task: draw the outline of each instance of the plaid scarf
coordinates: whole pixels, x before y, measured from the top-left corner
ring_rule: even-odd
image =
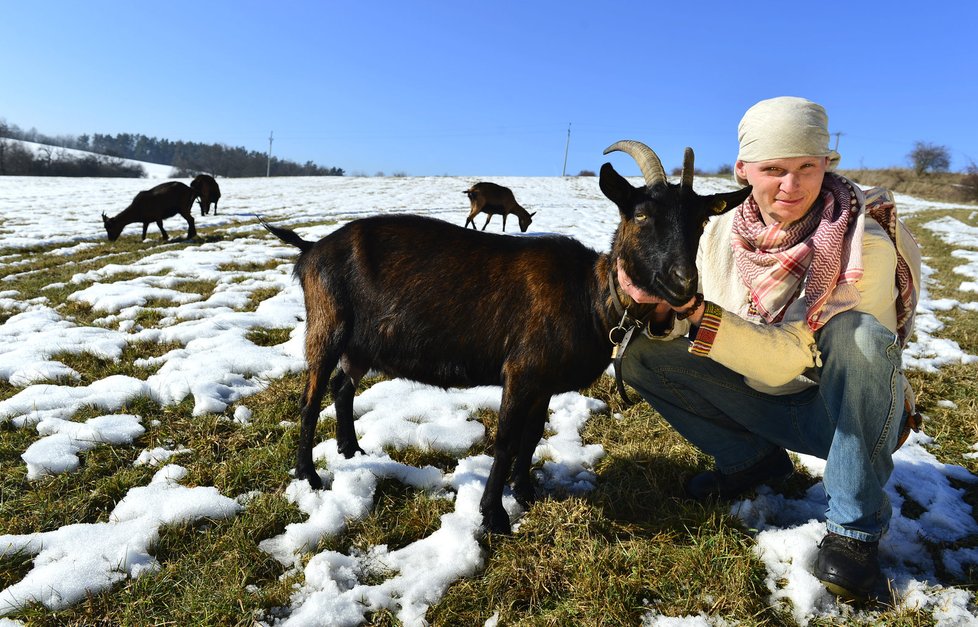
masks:
[[[787,309],[804,289],[807,323],[813,332],[818,330],[835,314],[854,308],[861,300],[855,284],[863,275],[861,252],[864,223],[852,186],[845,178],[826,172],[819,201],[806,215],[794,223],[765,225],[756,202],[750,197],[736,209],[733,224],[733,250],[739,275],[750,293],[749,308],[768,323],[781,322]]]
[[[904,348],[909,341],[913,331],[918,295],[913,283],[913,275],[908,262],[901,253],[899,245],[897,251],[897,265],[895,281],[898,292],[896,303],[897,329],[901,344]],[[897,243],[897,235],[900,225],[892,195],[883,188],[877,187],[866,191],[865,208],[866,212],[881,225],[895,244]],[[903,236],[912,238],[908,231]]]

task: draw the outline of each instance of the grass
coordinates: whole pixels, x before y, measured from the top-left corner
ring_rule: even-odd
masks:
[[[433,625],[478,625],[497,612],[500,625],[636,625],[650,609],[667,616],[707,614],[746,625],[791,624],[788,608],[770,606],[750,533],[720,505],[697,505],[681,498],[682,478],[708,466],[708,460],[685,442],[645,403],[622,409],[611,380],[603,377],[584,393],[606,401],[610,410],[592,417],[581,435],[586,443],[601,443],[607,454],[597,464],[598,486],[586,495],[546,494],[527,512],[514,536],[485,538],[485,569],[477,576],[454,583],[427,614]],[[304,518],[285,498],[298,430],[281,422],[296,420],[303,375],[291,375],[268,382],[267,388],[242,402],[254,412],[246,429],[228,420],[232,407],[223,415],[192,416],[192,400],[164,408],[147,399],[135,399],[120,412],[140,414],[147,429],[132,447],[101,446],[83,454],[79,470],[28,483],[20,455],[37,437],[33,430],[0,423],[0,533],[46,532],[73,523],[103,522],[129,489],[147,484],[156,469],[131,465],[141,449],[181,444],[194,450],[175,461],[189,470],[185,485],[213,485],[224,495],[256,494],[246,508],[235,517],[162,529],[154,554],[162,568],[56,613],[37,605],[12,616],[29,625],[249,625],[288,604],[293,585],[302,581],[258,549],[257,542],[281,533],[287,525]],[[978,389],[973,366],[948,366],[933,374],[910,372],[939,459],[978,474],[978,461],[962,457],[978,439]],[[386,543],[391,551],[432,533],[453,503],[389,479],[379,481],[373,511],[337,536],[325,539],[320,548],[347,551]],[[139,242],[137,235],[54,260],[45,248],[21,252],[34,260],[30,269],[0,270],[6,289],[47,296],[62,313],[89,324],[100,315],[66,298],[87,283],[40,291],[42,287],[111,262],[126,263],[159,248],[184,243]],[[80,373],[79,386],[117,373],[144,379],[153,372],[133,365],[137,359],[161,355],[177,345],[138,344],[127,347],[119,361],[65,353],[54,356]],[[970,301],[973,295],[959,291],[950,249],[920,226],[938,214],[909,220],[940,280],[930,287],[931,296]],[[939,315],[947,326],[939,335],[958,342],[967,353],[978,354],[978,314],[957,309]],[[398,461],[452,469],[455,457],[439,453],[409,450],[389,452]],[[21,580],[32,566],[30,558],[15,555],[0,559],[0,590]],[[877,620],[889,625],[931,625],[929,612],[894,611],[881,603]],[[286,341],[291,329],[255,329],[248,338],[265,347]],[[975,600],[977,572],[959,580],[939,571],[943,583],[968,589]],[[801,473],[787,488],[799,495],[817,480]],[[494,438],[496,415],[487,411],[477,416],[486,424],[488,441]],[[371,625],[399,624],[386,610],[370,616]],[[966,500],[978,508],[978,485],[962,484]],[[945,212],[975,227],[974,209]],[[160,315],[150,306],[139,322],[144,326],[158,324]],[[205,282],[180,287],[207,296],[215,287]],[[335,424],[327,418],[320,423],[318,437],[332,437]],[[0,399],[10,398],[20,389],[0,381]],[[236,272],[265,271],[268,265],[229,267]],[[80,421],[100,413],[87,408],[74,417]],[[252,307],[275,292],[256,294]],[[952,400],[956,410],[938,404],[939,400]],[[978,546],[978,538],[967,538],[964,546]],[[360,385],[363,389],[379,381],[371,378]],[[486,452],[487,442],[469,452]],[[818,618],[812,625],[833,624]]]

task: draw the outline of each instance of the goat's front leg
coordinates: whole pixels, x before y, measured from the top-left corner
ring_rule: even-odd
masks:
[[[509,214],[503,213],[502,216],[503,225],[502,227],[502,231],[505,232],[506,223],[507,215]]]
[[[492,214],[487,214],[487,218],[486,219],[483,228],[482,226],[482,231],[485,231],[488,224],[492,216]]]
[[[505,386],[499,416],[497,433],[494,449],[494,459],[480,504],[480,511],[483,516],[483,526],[488,532],[506,534],[512,533],[509,517],[502,504],[502,495],[520,445],[527,412],[530,408],[530,403],[523,399],[515,399]]]
[[[188,228],[187,239],[191,239],[196,237],[196,233],[195,222],[193,217],[189,209],[181,213],[181,214],[186,220],[188,224]]]
[[[165,241],[169,239],[168,233],[164,229],[162,220],[157,220],[156,223],[161,233],[162,239]],[[145,236],[145,228],[148,224],[144,226],[144,238]]]
[[[149,223],[150,222],[145,222],[143,223],[142,224],[142,235],[141,240],[145,240]]]

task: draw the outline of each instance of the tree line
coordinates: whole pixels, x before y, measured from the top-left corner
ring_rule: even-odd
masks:
[[[220,177],[301,176],[344,176],[343,168],[319,166],[310,160],[303,164],[274,157],[270,159],[265,153],[221,144],[209,144],[161,139],[140,134],[122,133],[114,135],[100,134],[73,136],[47,136],[34,130],[24,131],[15,125],[8,125],[0,119],[0,174],[24,175],[79,176],[145,176],[144,168],[123,163],[122,158],[168,165],[175,169],[174,176],[183,177],[205,172]],[[45,148],[35,154],[21,145],[11,142],[4,142],[4,138],[33,142],[54,147],[75,149],[95,153],[89,156],[77,157],[57,148]]]

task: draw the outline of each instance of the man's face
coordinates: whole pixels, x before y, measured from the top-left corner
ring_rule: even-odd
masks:
[[[759,207],[763,219],[766,224],[781,223],[785,225],[798,220],[809,210],[818,198],[828,163],[829,157],[793,157],[753,162],[736,161],[735,168],[737,175],[746,180],[753,186],[752,194]]]

